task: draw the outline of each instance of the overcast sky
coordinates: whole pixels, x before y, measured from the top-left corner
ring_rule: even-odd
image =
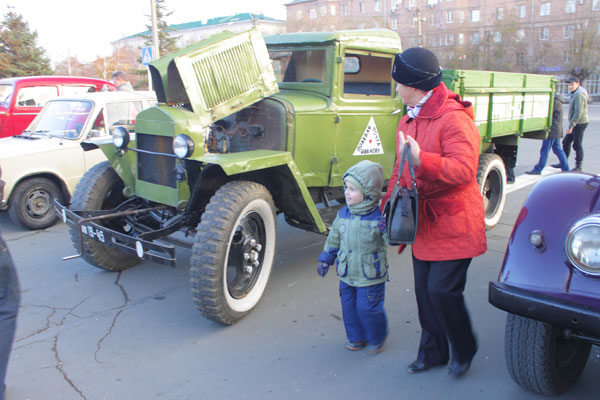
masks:
[[[52,61],[61,61],[69,55],[77,56],[80,61],[87,62],[94,60],[98,56],[110,55],[112,50],[110,42],[146,30],[146,25],[150,23],[151,0],[104,0],[100,1],[80,0],[0,0],[0,10],[3,16],[10,10],[21,14],[29,26],[31,32],[38,31],[38,46],[43,47]],[[198,21],[245,12],[261,13],[266,16],[282,20],[286,20],[286,9],[284,5],[293,0],[165,0],[166,8],[174,13],[165,20],[170,24]]]

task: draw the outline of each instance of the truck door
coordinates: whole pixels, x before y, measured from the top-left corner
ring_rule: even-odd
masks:
[[[338,75],[343,81],[340,85],[340,97],[338,103],[339,120],[335,146],[338,162],[332,170],[330,185],[341,185],[344,172],[351,166],[364,159],[368,159],[380,163],[384,169],[386,179],[391,176],[395,155],[395,132],[400,117],[401,103],[396,94],[391,74],[394,54],[389,54],[346,48],[343,52],[343,57],[336,68],[344,69]]]

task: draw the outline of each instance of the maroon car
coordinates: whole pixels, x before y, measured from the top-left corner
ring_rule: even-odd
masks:
[[[531,191],[516,221],[508,245],[498,282],[490,282],[489,300],[492,305],[508,312],[505,334],[505,352],[508,370],[513,380],[526,389],[549,395],[561,393],[573,385],[582,373],[588,358],[592,344],[600,345],[600,176],[583,173],[564,173],[543,178]]]
[[[88,92],[93,92],[105,89],[116,89],[113,83],[105,80],[85,77],[63,76],[25,76],[0,79],[0,138],[21,134],[41,110],[47,101],[61,95],[76,96]]]

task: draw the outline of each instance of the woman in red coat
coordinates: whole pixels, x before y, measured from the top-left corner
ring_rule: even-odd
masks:
[[[472,259],[486,251],[486,241],[483,200],[476,180],[480,143],[480,136],[473,120],[473,107],[441,83],[441,69],[435,55],[425,48],[410,48],[397,55],[394,61],[392,76],[398,82],[397,91],[409,110],[399,123],[397,134],[397,160],[382,207],[388,199],[398,179],[399,160],[406,143],[410,143],[410,153],[414,163],[419,199],[418,230],[412,250],[415,290],[422,333],[417,359],[408,366],[409,373],[422,372],[439,365],[446,365],[451,357],[450,376],[459,377],[467,371],[477,350],[477,345],[463,297],[468,267]],[[409,187],[410,175],[406,164],[399,185]]]

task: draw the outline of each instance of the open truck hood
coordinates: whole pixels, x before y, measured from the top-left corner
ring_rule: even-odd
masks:
[[[236,35],[226,31],[172,53],[152,63],[150,67],[152,82],[159,102],[171,105],[189,105],[200,120],[202,125],[206,126],[278,91],[277,82],[263,37],[257,30],[253,29]]]

